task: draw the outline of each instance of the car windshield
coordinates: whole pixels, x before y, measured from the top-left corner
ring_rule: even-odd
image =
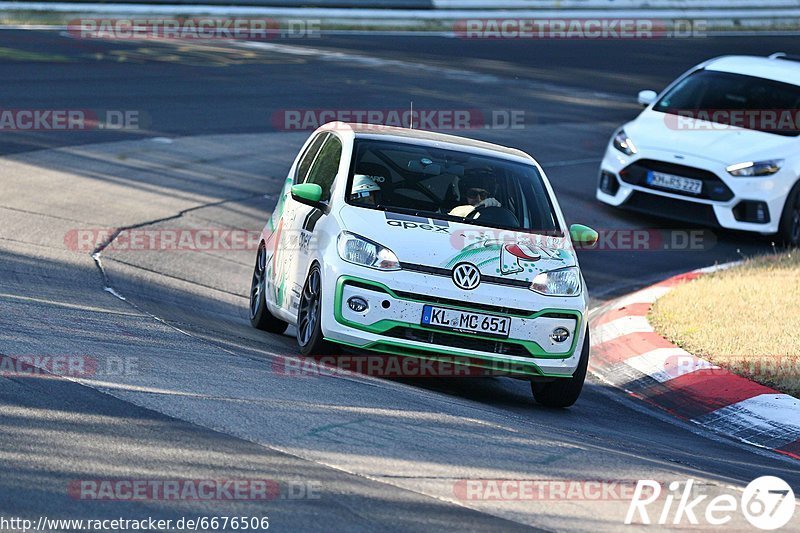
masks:
[[[681,115],[716,123],[787,136],[800,136],[800,86],[749,76],[705,70],[701,70],[684,79],[674,87],[655,104],[653,110],[676,115]]]
[[[464,152],[417,145],[366,139],[356,139],[347,195],[348,203],[363,207],[403,213],[417,214],[435,219],[454,220],[470,224],[535,233],[560,234],[560,228],[542,177],[535,166],[511,161]]]

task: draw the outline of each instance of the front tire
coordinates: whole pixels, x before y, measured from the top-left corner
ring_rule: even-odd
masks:
[[[320,268],[318,264],[314,264],[311,268],[304,285],[298,307],[297,330],[297,339],[301,354],[306,356],[327,355],[331,353],[332,349],[330,344],[324,340],[321,327],[322,319],[322,277]]]
[[[250,297],[250,321],[252,326],[258,329],[272,333],[281,334],[285,332],[288,326],[287,322],[279,319],[272,315],[266,304],[266,249],[263,243],[259,246],[251,284]]]
[[[787,197],[786,203],[781,217],[778,236],[781,242],[788,247],[796,247],[800,246],[800,180],[792,189]]]
[[[560,408],[564,408],[572,406],[578,399],[581,393],[587,373],[590,350],[590,342],[589,331],[587,329],[579,363],[574,375],[570,378],[560,378],[554,381],[542,383],[531,382],[532,393],[537,403],[547,407]]]

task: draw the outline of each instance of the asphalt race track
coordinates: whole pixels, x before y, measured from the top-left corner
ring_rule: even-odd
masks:
[[[77,230],[133,227],[171,229],[239,228],[261,230],[292,159],[309,132],[283,130],[274,120],[288,110],[377,110],[414,108],[440,110],[524,111],[525,122],[518,128],[480,128],[456,133],[521,148],[543,163],[568,219],[605,231],[650,230],[658,249],[633,250],[618,241],[578,254],[590,290],[597,303],[683,271],[772,250],[770,239],[703,229],[605,208],[593,200],[597,168],[611,132],[639,111],[634,97],[640,89],[659,89],[695,63],[718,54],[796,52],[797,37],[714,37],[692,40],[608,41],[468,41],[444,37],[349,35],[249,44],[78,40],[60,32],[0,30],[0,88],[4,109],[134,110],[141,119],[138,130],[3,131],[0,139],[0,356],[81,354],[104,368],[129,368],[74,380],[16,376],[0,377],[0,515],[33,518],[172,518],[222,515],[269,516],[271,530],[512,530],[529,526],[549,530],[613,530],[621,528],[628,501],[478,501],[461,498],[453,487],[465,479],[625,480],[698,480],[713,492],[742,487],[761,475],[778,475],[800,491],[800,472],[796,462],[713,436],[648,409],[591,377],[577,406],[564,412],[535,406],[526,383],[507,379],[381,379],[365,376],[293,376],[280,372],[281,356],[297,355],[293,338],[255,331],[247,321],[247,299],[255,250],[156,252],[107,248],[95,263],[89,250],[75,250],[64,237]],[[69,488],[76,480],[151,479],[269,479],[292,484],[307,496],[263,501],[93,501],[77,497]],[[704,238],[695,249],[664,249],[661,240],[695,230]]]

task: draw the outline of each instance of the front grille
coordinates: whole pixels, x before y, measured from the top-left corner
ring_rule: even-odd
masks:
[[[399,326],[387,331],[384,335],[389,337],[438,345],[482,352],[499,355],[508,355],[524,357],[532,357],[531,353],[521,345],[514,343],[498,340],[491,340],[478,337],[470,337],[435,331],[425,331],[407,327]]]
[[[629,184],[691,197],[722,202],[730,200],[735,196],[732,190],[714,173],[693,167],[649,159],[640,159],[619,172],[620,179]],[[702,192],[695,194],[654,186],[647,183],[647,179],[649,171],[654,171],[699,180],[703,182]]]
[[[401,263],[401,268],[405,270],[444,277],[452,278],[452,270],[440,267],[435,267],[410,263]],[[481,283],[485,283],[492,284],[525,288],[530,288],[530,281],[511,279],[495,276],[489,276],[481,274]]]
[[[684,222],[701,224],[711,226],[719,226],[718,221],[711,205],[686,201],[634,191],[623,205],[625,208],[652,215],[679,220]]]

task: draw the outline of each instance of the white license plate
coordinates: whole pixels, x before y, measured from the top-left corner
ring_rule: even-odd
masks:
[[[507,338],[510,332],[511,319],[507,317],[501,317],[445,308],[434,307],[426,304],[423,309],[421,325],[461,332],[465,332],[498,337]]]
[[[659,172],[652,171],[648,173],[647,182],[650,185],[699,195],[702,191],[703,181]]]

